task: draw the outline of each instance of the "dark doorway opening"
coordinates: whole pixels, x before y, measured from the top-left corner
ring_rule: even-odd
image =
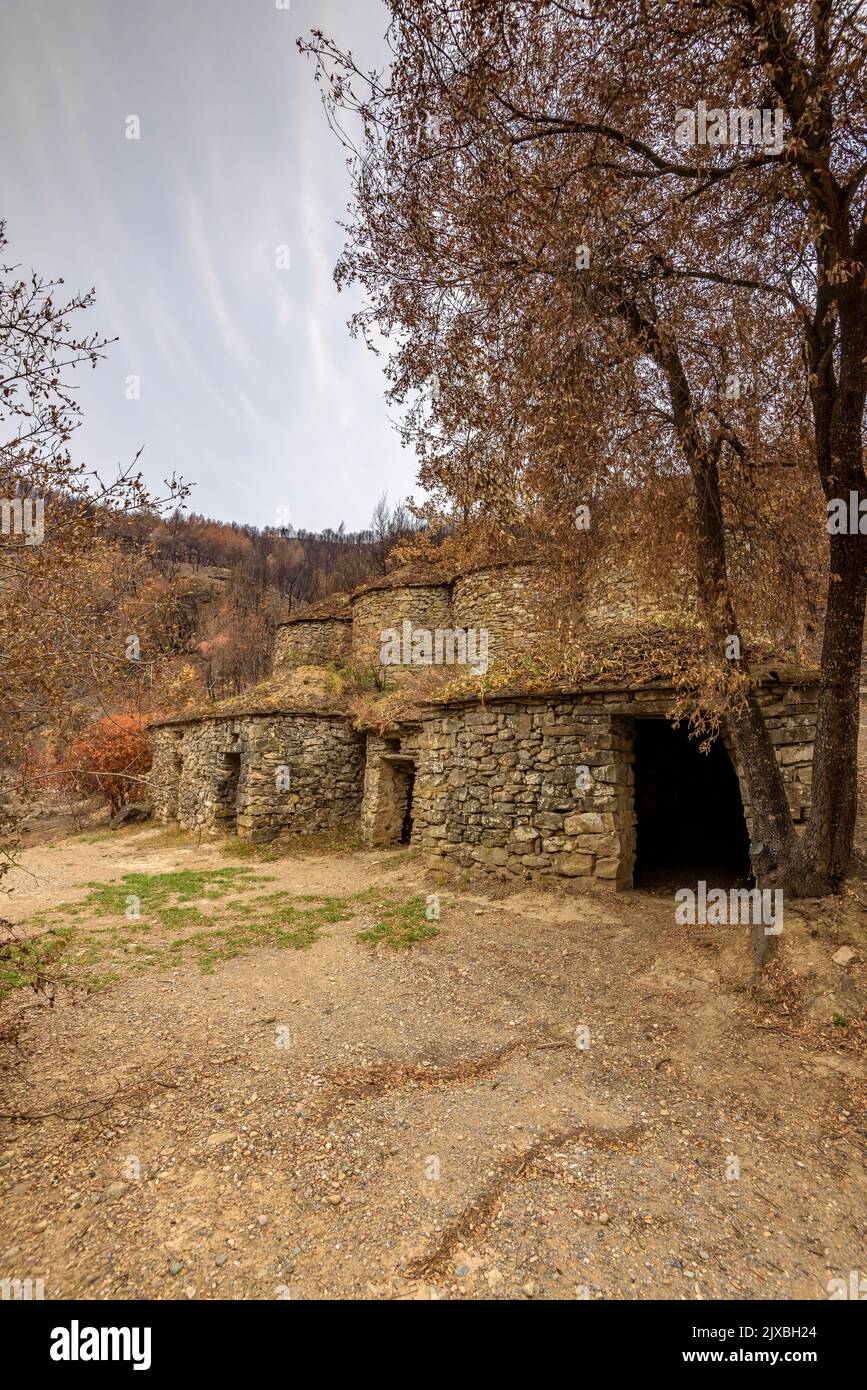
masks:
[[[409,844],[411,838],[413,823],[413,797],[415,774],[415,765],[409,757],[388,753],[382,756],[379,765],[372,822],[369,835],[369,843],[379,845]]]
[[[415,777],[415,770],[413,766],[409,770],[406,782],[406,799],[404,815],[401,825],[400,843],[409,844],[411,840],[413,824],[413,797]]]
[[[240,750],[231,750],[222,754],[222,764],[215,808],[215,820],[224,828],[233,830],[236,824],[237,814],[237,796],[240,777],[241,763]]]
[[[172,773],[168,798],[167,812],[170,819],[177,819],[180,799],[180,785],[183,772],[184,762],[183,755],[180,748],[180,735],[175,735],[175,745],[172,750]]]
[[[704,879],[715,886],[726,887],[746,883],[750,877],[749,840],[738,779],[722,738],[716,738],[708,753],[701,753],[698,740],[689,738],[685,727],[674,728],[667,720],[636,720],[634,755],[636,831],[637,835],[634,886],[667,889]]]

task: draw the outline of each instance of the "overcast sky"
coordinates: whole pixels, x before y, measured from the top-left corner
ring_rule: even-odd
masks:
[[[292,0],[288,10],[273,0],[0,0],[0,127],[3,137],[0,215],[7,219],[11,258],[48,276],[63,276],[69,291],[96,287],[92,327],[118,340],[105,363],[82,376],[86,421],[75,441],[75,454],[107,474],[143,446],[142,467],[153,484],[175,470],[195,483],[190,508],[218,518],[272,526],[283,506],[295,527],[364,526],[381,491],[393,501],[414,491],[415,457],[403,451],[387,414],[380,361],[350,337],[345,324],[353,302],[332,283],[349,189],[343,151],[327,127],[310,61],[297,53],[295,38],[320,26],[369,66],[383,62],[387,16],[381,0]],[[129,376],[140,377],[140,400],[126,399]],[[130,115],[140,120],[140,140],[125,138]],[[276,247],[289,247],[290,269],[278,269]]]

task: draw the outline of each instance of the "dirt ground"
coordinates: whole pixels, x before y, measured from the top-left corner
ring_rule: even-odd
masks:
[[[828,1281],[867,1271],[864,1118],[865,911],[859,898],[788,907],[779,955],[760,988],[752,991],[743,929],[676,926],[671,896],[515,894],[498,899],[430,878],[411,851],[304,853],[263,861],[140,827],[34,845],[26,851],[3,912],[19,924],[85,902],[88,882],[243,865],[271,892],[302,903],[319,894],[346,899],[344,919],[325,923],[305,949],[246,948],[205,974],[193,959],[127,973],[95,992],[14,990],[0,1007],[0,1278],[44,1279],[45,1298],[828,1298]],[[440,895],[439,934],[402,951],[356,939],[372,920],[363,893],[384,888],[398,897]],[[856,952],[845,967],[830,959],[845,944]]]

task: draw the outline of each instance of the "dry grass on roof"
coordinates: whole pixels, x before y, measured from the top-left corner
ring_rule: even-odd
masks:
[[[436,705],[475,699],[542,696],[586,690],[637,689],[656,685],[682,692],[697,688],[703,677],[705,631],[700,626],[657,621],[634,624],[615,621],[590,626],[562,646],[497,663],[484,675],[459,666],[423,667],[405,679],[401,686],[383,693],[357,696],[350,700],[357,728],[383,729],[393,724],[419,717],[419,713]],[[816,675],[791,652],[774,654],[768,643],[754,642],[743,651],[755,677],[808,681]],[[729,695],[743,689],[747,679],[732,672]]]
[[[460,576],[466,576],[490,570],[525,568],[529,567],[537,570],[540,576],[555,573],[540,552],[529,543],[515,543],[509,551],[476,556],[462,565],[459,572]]]
[[[406,565],[361,584],[353,591],[352,598],[371,592],[408,587],[445,586],[450,585],[450,576],[443,571],[426,565]]]
[[[669,684],[679,684],[701,656],[705,635],[702,628],[692,623],[676,623],[655,619],[639,623],[625,622],[614,617],[610,621],[593,623],[574,636],[555,665],[562,678],[569,682],[609,685],[643,686],[662,681]]]
[[[305,605],[290,616],[281,626],[310,621],[322,622],[332,620],[351,621],[351,614],[349,606],[349,594],[342,592],[332,594],[321,600]]]
[[[188,709],[157,723],[190,722],[234,715],[238,716],[274,713],[314,713],[331,714],[345,712],[347,673],[337,669],[313,666],[298,666],[279,670],[270,677],[235,695],[216,702]]]
[[[660,616],[641,622],[614,619],[592,623],[570,637],[558,651],[541,652],[491,673],[498,685],[513,682],[528,690],[576,688],[640,688],[651,685],[669,685],[676,688],[691,684],[699,667],[708,662],[706,631],[698,622],[673,622]],[[751,673],[764,678],[776,669],[783,678],[808,678],[810,673],[794,651],[777,652],[765,641],[744,639],[743,656]]]

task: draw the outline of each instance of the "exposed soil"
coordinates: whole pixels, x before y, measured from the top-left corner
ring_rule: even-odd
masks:
[[[194,962],[130,975],[98,993],[46,996],[19,989],[1,1007],[0,1278],[43,1278],[46,1297],[273,1298],[373,1297],[828,1298],[828,1281],[867,1270],[864,1117],[865,912],[857,898],[788,907],[778,957],[758,991],[751,991],[744,929],[676,926],[671,896],[515,894],[498,900],[429,879],[411,851],[297,854],[264,863],[138,826],[111,836],[70,838],[28,849],[3,914],[23,924],[41,910],[84,900],[90,881],[243,863],[274,893],[347,897],[386,883],[398,895],[441,894],[440,934],[401,952],[355,939],[369,923],[363,905],[322,930],[309,949],[250,949],[203,975]],[[844,968],[830,959],[843,944],[857,953]]]

